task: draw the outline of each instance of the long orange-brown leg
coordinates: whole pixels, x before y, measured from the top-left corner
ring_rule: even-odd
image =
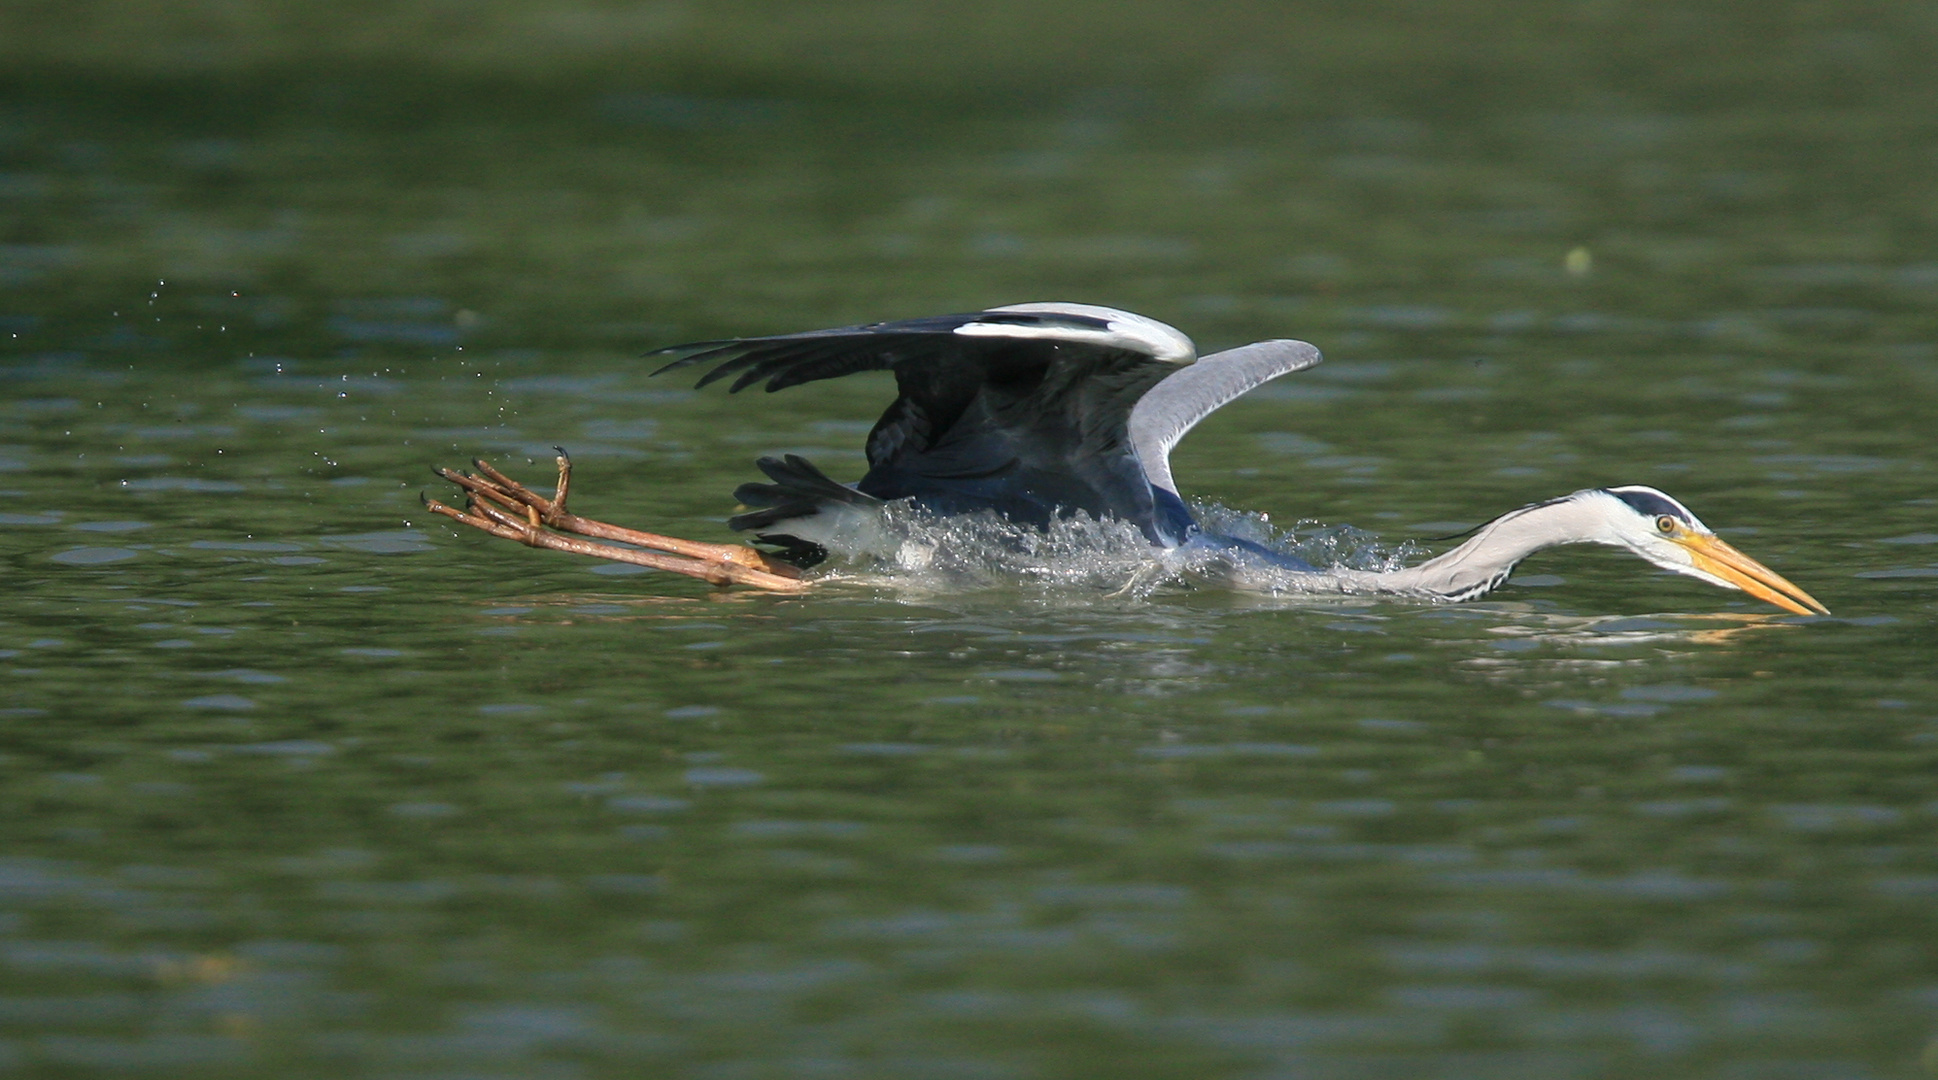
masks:
[[[538,547],[624,562],[698,578],[717,585],[741,584],[773,591],[798,592],[810,587],[797,568],[745,545],[704,543],[644,532],[580,517],[567,511],[572,465],[562,448],[558,457],[558,482],[553,498],[547,499],[483,461],[475,461],[476,475],[439,467],[433,471],[467,492],[467,503],[462,510],[426,497],[425,504],[429,510],[499,537]],[[577,539],[567,533],[633,545],[627,548]]]

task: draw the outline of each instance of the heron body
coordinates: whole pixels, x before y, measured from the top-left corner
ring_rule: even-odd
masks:
[[[1320,575],[1341,589],[1454,601],[1475,598],[1502,584],[1516,563],[1542,548],[1574,542],[1620,546],[1657,565],[1756,596],[1797,613],[1825,612],[1808,594],[1718,539],[1689,509],[1657,489],[1638,486],[1589,489],[1508,512],[1482,526],[1463,545],[1417,566],[1384,572],[1316,568],[1263,546],[1202,531],[1178,491],[1167,459],[1176,443],[1209,413],[1273,378],[1319,364],[1320,351],[1302,341],[1272,339],[1198,358],[1190,338],[1164,323],[1117,309],[1070,303],[1029,303],[967,313],[774,336],[718,340],[670,347],[653,354],[673,357],[661,370],[711,365],[700,387],[733,375],[733,393],[760,382],[769,391],[867,370],[893,371],[898,393],[866,438],[867,473],[853,485],[838,484],[801,457],[763,458],[757,463],[772,483],[742,485],[734,494],[748,508],[728,524],[804,556],[832,541],[846,522],[902,499],[940,516],[987,512],[1037,528],[1076,513],[1131,522],[1155,547],[1216,546],[1266,561],[1283,570]]]

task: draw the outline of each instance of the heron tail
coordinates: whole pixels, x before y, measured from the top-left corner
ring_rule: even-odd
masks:
[[[792,454],[780,458],[762,457],[756,464],[774,483],[746,483],[735,489],[734,497],[748,509],[728,519],[730,529],[754,532],[760,541],[779,547],[781,557],[805,566],[814,564],[827,556],[826,548],[816,541],[827,526],[811,527],[807,520],[845,508],[860,508],[878,506],[879,500],[833,480],[806,459]]]

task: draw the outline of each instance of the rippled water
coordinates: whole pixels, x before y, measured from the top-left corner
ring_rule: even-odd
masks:
[[[1910,6],[1790,19],[1735,5],[1557,9],[1549,21],[1462,6],[1186,19],[1134,6],[898,16],[839,5],[788,20],[736,8],[585,11],[494,3],[441,30],[398,10],[359,25],[98,4],[87,27],[13,18],[0,135],[0,1070],[27,1075],[535,1077],[1915,1078],[1938,1063],[1938,464],[1927,17]],[[1618,482],[1659,485],[1836,613],[1804,619],[1597,548],[1543,552],[1486,602],[1455,606],[1277,596],[1184,572],[1159,576],[1123,529],[1086,523],[1041,541],[918,522],[929,558],[855,568],[804,597],[750,595],[493,541],[424,512],[430,467],[483,455],[535,482],[567,445],[582,514],[714,540],[760,453],[799,452],[846,479],[890,385],[879,375],[738,398],[649,375],[637,355],[678,339],[798,329],[1052,297],[1127,306],[1180,325],[1206,350],[1271,336],[1309,338],[1329,359],[1224,409],[1178,448],[1176,473],[1207,514],[1319,560],[1373,566],[1529,501]]]

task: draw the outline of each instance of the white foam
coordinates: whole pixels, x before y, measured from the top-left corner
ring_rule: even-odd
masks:
[[[872,528],[849,533],[869,540],[858,547],[831,546],[830,563],[816,575],[923,594],[1013,588],[1065,595],[1148,597],[1161,592],[1209,588],[1275,595],[1337,596],[1362,590],[1331,570],[1376,571],[1398,568],[1409,551],[1385,549],[1360,530],[1303,523],[1296,530],[1279,530],[1264,517],[1207,505],[1194,508],[1208,532],[1256,544],[1274,553],[1321,568],[1318,572],[1289,569],[1248,549],[1206,543],[1167,550],[1154,548],[1135,526],[1118,520],[1099,521],[1082,514],[1059,520],[1046,530],[1013,524],[992,514],[940,517],[901,503],[885,505]]]

